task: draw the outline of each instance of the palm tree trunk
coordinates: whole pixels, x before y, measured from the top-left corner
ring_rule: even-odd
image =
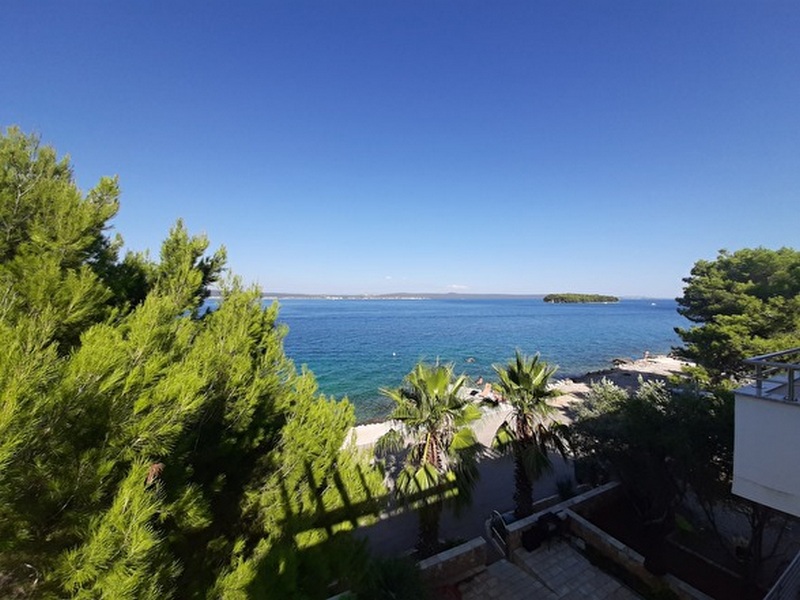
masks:
[[[515,450],[515,460],[514,473],[515,485],[514,498],[515,508],[514,515],[517,520],[533,514],[533,487],[523,463],[523,450],[520,448]]]
[[[435,554],[438,549],[439,523],[442,510],[442,503],[437,501],[433,503],[425,505],[418,509],[419,523],[419,529],[417,546],[417,550],[420,558],[424,558]]]

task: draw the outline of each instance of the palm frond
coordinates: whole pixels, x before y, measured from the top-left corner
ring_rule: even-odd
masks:
[[[533,481],[552,470],[552,462],[546,448],[538,444],[526,444],[520,445],[519,456],[529,478]]]
[[[454,452],[460,452],[478,446],[478,441],[472,429],[468,428],[462,428],[457,431],[453,437],[449,447]]]
[[[482,412],[475,404],[469,403],[464,405],[463,409],[459,413],[454,422],[455,426],[460,427],[470,424],[478,420],[482,417]]]
[[[565,455],[567,435],[553,413],[557,409],[548,403],[549,399],[560,395],[560,391],[549,383],[557,368],[541,360],[539,354],[529,358],[517,350],[514,358],[505,365],[493,365],[499,379],[494,388],[510,403],[512,411],[510,417],[497,429],[492,446],[502,452],[513,451],[518,472],[523,474],[516,478],[516,513],[520,516],[530,513],[533,498],[525,498],[532,495],[531,483],[552,468],[550,452],[555,451]]]
[[[410,502],[434,502],[467,492],[455,491],[459,488],[466,490],[472,486],[477,476],[476,461],[481,449],[471,429],[465,426],[481,417],[480,409],[460,396],[459,392],[466,380],[465,376],[454,377],[452,365],[418,363],[408,374],[400,388],[380,390],[382,394],[391,399],[395,405],[391,417],[399,421],[411,442],[411,447],[404,459],[405,464],[396,478],[396,492]],[[399,441],[396,433],[378,448],[397,447]]]
[[[392,428],[379,438],[376,442],[374,447],[374,451],[377,456],[381,457],[400,452],[405,446],[405,436],[399,431],[393,428]]]
[[[492,447],[501,452],[506,452],[517,439],[514,429],[511,426],[508,420],[506,420],[501,425],[496,432],[492,442]]]

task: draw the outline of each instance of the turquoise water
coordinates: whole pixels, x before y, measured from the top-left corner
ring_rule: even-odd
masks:
[[[299,366],[305,364],[317,377],[321,392],[339,398],[347,396],[355,406],[359,421],[386,417],[392,405],[377,392],[382,387],[397,387],[418,360],[451,362],[458,372],[490,380],[494,378],[492,364],[507,362],[518,348],[529,354],[540,352],[543,359],[560,367],[557,376],[568,377],[608,367],[612,359],[617,357],[640,358],[646,350],[652,354],[666,353],[679,342],[673,327],[687,324],[677,313],[675,300],[624,300],[615,304],[547,304],[538,299],[465,300],[281,300],[279,320],[289,325],[289,333],[285,341],[286,352]]]

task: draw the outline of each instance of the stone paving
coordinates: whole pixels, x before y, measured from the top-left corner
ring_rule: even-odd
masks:
[[[502,559],[488,566],[486,570],[471,579],[461,583],[458,587],[462,600],[483,600],[487,599],[508,600],[524,600],[528,599],[557,600],[558,596],[551,592],[540,582],[506,560]]]
[[[555,593],[557,598],[564,600],[577,600],[581,599],[592,600],[636,600],[640,597],[616,579],[591,564],[587,559],[564,540],[554,540],[531,552],[520,549],[514,553],[514,561],[519,567],[543,582],[547,588]]]
[[[486,599],[511,600],[641,600],[639,596],[614,578],[595,567],[583,556],[563,540],[553,540],[550,544],[546,543],[532,553],[519,548],[513,558],[515,565],[505,560],[498,561],[470,580],[462,582],[458,587],[462,600],[479,600]]]

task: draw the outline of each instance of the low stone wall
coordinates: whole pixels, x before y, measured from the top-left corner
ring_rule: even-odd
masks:
[[[555,501],[551,504],[548,499],[536,505],[537,512],[525,518],[506,525],[506,535],[507,556],[512,556],[515,550],[522,547],[522,536],[525,531],[536,525],[539,519],[547,513],[558,513],[578,505],[582,507],[591,507],[598,503],[604,503],[613,499],[619,492],[619,482],[611,482],[564,501]]]
[[[572,510],[565,510],[571,534],[593,548],[597,552],[640,580],[652,589],[667,587],[682,600],[714,600],[686,583],[668,574],[662,577],[657,576],[649,572],[644,566],[644,557]]]
[[[565,524],[576,543],[591,547],[594,551],[611,561],[653,589],[668,587],[680,600],[712,600],[709,596],[669,574],[662,577],[651,574],[644,566],[644,557],[595,525],[588,520],[597,508],[617,500],[622,494],[622,489],[618,482],[611,482],[567,500],[558,502],[548,499],[535,507],[537,512],[526,518],[506,525],[507,556],[512,556],[517,549],[521,547],[523,534],[528,530],[537,526],[540,519],[547,514],[557,515]]]
[[[486,568],[487,542],[483,537],[477,537],[465,543],[423,560],[418,563],[423,579],[435,586],[446,585],[471,577]]]
[[[578,497],[573,498],[571,504],[564,507],[570,509],[584,516],[591,516],[599,507],[603,507],[620,499],[623,495],[623,488],[619,482],[610,482],[589,491],[589,492]]]

